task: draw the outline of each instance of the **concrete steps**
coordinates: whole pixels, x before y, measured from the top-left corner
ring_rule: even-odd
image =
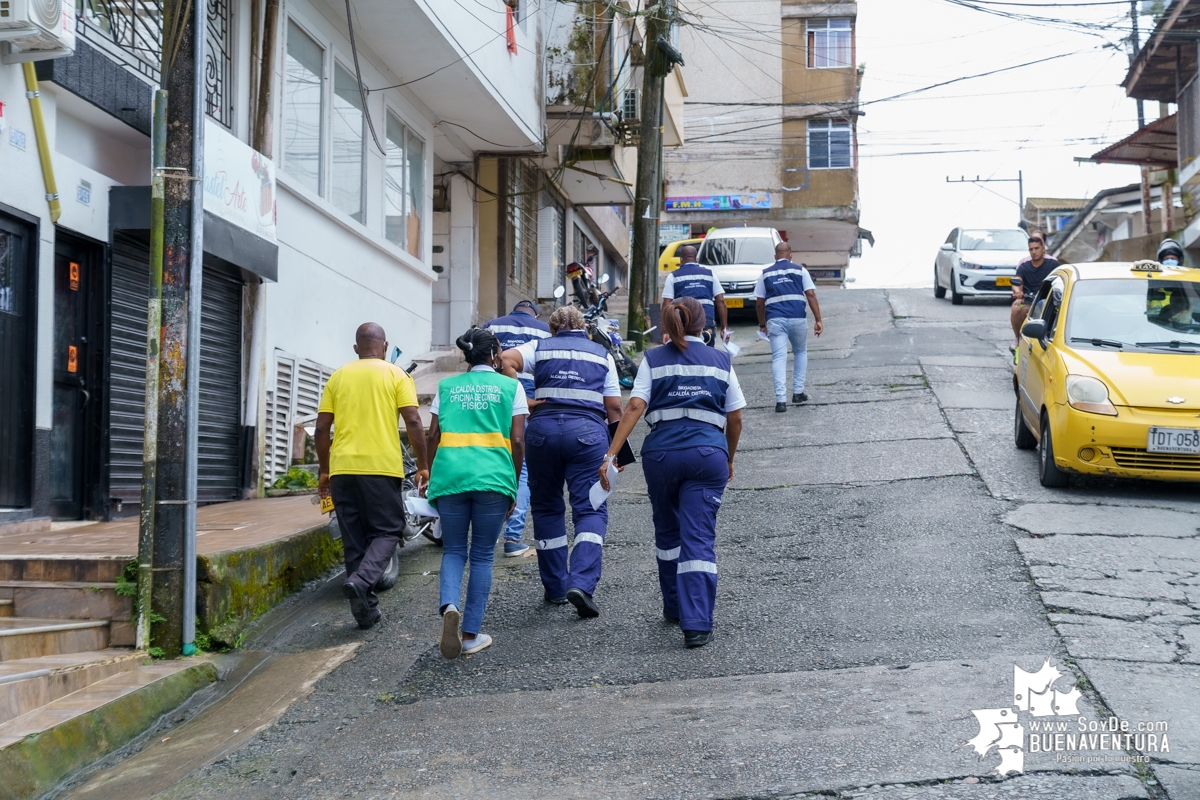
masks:
[[[0,598],[0,618],[10,617],[13,616],[13,600],[6,598]]]
[[[12,616],[68,620],[105,620],[110,621],[109,646],[134,646],[135,630],[131,621],[133,610],[132,597],[116,594],[116,582],[34,581],[0,580],[0,593],[10,596]]]
[[[125,565],[132,557],[122,556],[89,555],[76,557],[20,556],[7,556],[0,559],[0,581],[74,582],[91,584],[115,582],[122,573]],[[0,597],[10,597],[0,592]]]
[[[13,744],[32,734],[37,734],[49,730],[66,721],[99,708],[158,680],[188,667],[189,662],[157,662],[123,670],[60,697],[0,725],[0,749]]]
[[[109,641],[109,622],[105,620],[69,620],[14,617],[0,618],[0,663],[41,657],[107,649]]]
[[[147,657],[145,653],[126,649],[108,649],[104,650],[52,655],[0,662],[0,725],[121,672],[137,668]]]

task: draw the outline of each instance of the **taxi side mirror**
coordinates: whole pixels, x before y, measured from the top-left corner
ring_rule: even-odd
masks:
[[[947,251],[951,252],[955,250],[955,246],[951,243],[944,243],[939,247],[943,251]]]
[[[1030,339],[1040,340],[1044,338],[1046,330],[1046,324],[1044,320],[1029,320],[1025,322],[1021,329],[1022,335]]]

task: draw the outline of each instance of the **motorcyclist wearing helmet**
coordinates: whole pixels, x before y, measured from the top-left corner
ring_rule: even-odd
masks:
[[[1161,243],[1158,249],[1156,260],[1164,266],[1184,266],[1184,253],[1182,247],[1174,240],[1170,238],[1166,238]]]

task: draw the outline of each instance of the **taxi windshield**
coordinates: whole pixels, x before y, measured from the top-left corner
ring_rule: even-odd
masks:
[[[1079,281],[1074,285],[1069,305],[1066,334],[1068,342],[1077,345],[1091,343],[1098,347],[1120,344],[1124,350],[1138,348],[1157,351],[1200,352],[1200,283],[1186,281],[1099,279]]]
[[[709,238],[704,241],[698,257],[699,263],[706,266],[718,266],[740,264],[770,265],[775,262],[775,240],[769,236],[747,236],[745,237],[731,237]]]
[[[972,250],[993,251],[1022,251],[1027,249],[1028,238],[1024,231],[1005,229],[1003,230],[964,230],[961,235],[960,242],[960,249],[964,251]]]

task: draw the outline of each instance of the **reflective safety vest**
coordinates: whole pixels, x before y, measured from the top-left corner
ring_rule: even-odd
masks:
[[[511,448],[512,411],[518,385],[516,380],[492,371],[471,371],[458,376],[443,379],[438,386],[438,416],[440,439],[431,470],[427,496],[431,501],[441,496],[474,491],[491,491],[515,498],[518,489]]]
[[[651,378],[650,396],[645,417],[656,434],[660,426],[679,420],[693,425],[703,423],[724,431],[726,423],[725,406],[730,380],[731,361],[728,353],[691,341],[685,351],[669,345],[648,350],[644,356],[650,368]]]
[[[533,340],[547,338],[551,335],[548,325],[532,315],[523,313],[514,313],[488,321],[483,327],[490,329],[496,336],[502,349],[509,350]],[[529,397],[533,397],[534,383],[532,372],[528,370],[517,375]]]
[[[696,300],[703,306],[706,316],[706,327],[712,327],[715,323],[715,295],[722,293],[711,270],[696,263],[681,265],[672,275],[674,299],[690,297]]]
[[[564,410],[594,413],[604,419],[605,413],[603,393],[609,369],[609,356],[604,347],[590,340],[585,331],[561,331],[556,335],[539,341],[535,351],[534,378],[536,399],[548,401],[534,408],[535,413],[544,410]]]
[[[782,259],[764,270],[762,274],[765,291],[765,307],[767,319],[784,318],[805,318],[807,305],[803,279],[805,271],[802,266]]]

